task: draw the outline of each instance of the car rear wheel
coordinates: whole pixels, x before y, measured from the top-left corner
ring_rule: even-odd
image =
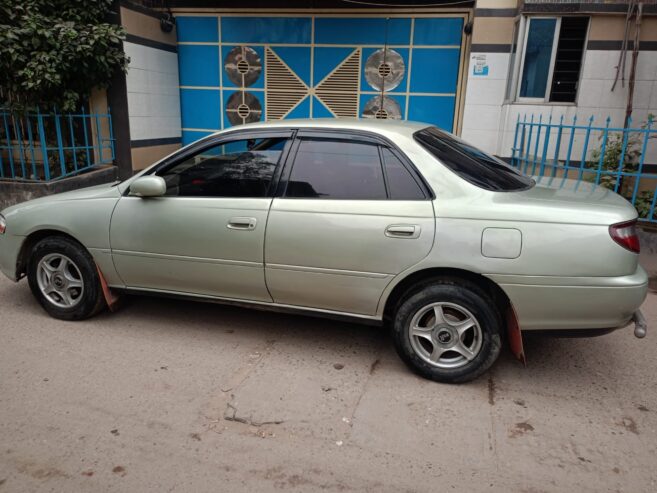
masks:
[[[49,237],[38,242],[34,247],[28,262],[27,270],[28,280],[32,293],[42,306],[52,317],[65,320],[77,320],[87,318],[95,314],[105,306],[100,280],[93,258],[83,247],[73,240],[63,237]]]
[[[401,301],[394,316],[392,332],[396,350],[405,363],[420,375],[438,382],[459,383],[473,380],[490,368],[499,355],[501,347],[500,328],[500,318],[492,300],[476,285],[463,281],[443,279],[421,288]]]

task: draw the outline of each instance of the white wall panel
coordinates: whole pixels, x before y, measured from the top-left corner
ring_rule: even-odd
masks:
[[[500,124],[501,106],[499,105],[466,105],[464,112],[464,122],[468,122],[467,126],[464,125],[464,128],[479,130],[497,130]]]
[[[126,78],[128,97],[128,104],[131,139],[136,140],[170,138],[181,137],[181,129],[179,86],[177,53],[158,49],[133,43],[124,43],[126,53],[130,58],[130,64]]]
[[[500,134],[497,130],[481,130],[469,128],[467,129],[463,129],[462,134],[462,138],[466,141],[475,144],[476,146],[489,152],[493,152],[497,147]]]
[[[636,79],[639,80],[644,80],[653,81],[657,79],[657,51],[643,51],[639,53],[637,64]]]
[[[506,79],[486,79],[473,77],[469,80],[466,92],[466,104],[473,105],[502,105],[504,101],[507,82]]]
[[[465,140],[469,140],[476,144],[484,150],[495,153],[497,151],[501,120],[501,111],[503,107],[510,55],[505,53],[471,53],[470,58],[462,128],[461,134]],[[482,56],[485,57],[488,73],[484,75],[474,75],[476,61]]]
[[[541,115],[545,122],[551,117],[553,122],[558,122],[563,115],[565,123],[571,124],[573,117],[577,114],[579,124],[587,124],[590,117],[594,116],[594,125],[604,126],[607,117],[611,117],[611,125],[615,127],[622,126],[627,102],[629,69],[631,60],[631,52],[626,63],[625,87],[619,81],[614,91],[611,91],[619,56],[619,51],[590,50],[585,53],[576,104],[556,104],[550,103],[536,104],[516,103],[504,104],[503,100],[507,77],[509,56],[505,54],[486,53],[489,69],[489,76],[473,76],[475,52],[471,56],[466,95],[462,136],[488,151],[504,157],[511,156],[517,118],[534,115],[536,122]],[[639,126],[645,121],[650,113],[657,115],[657,51],[641,51],[638,59],[633,106],[634,125]],[[580,160],[584,138],[582,132],[577,134],[573,145],[572,158]],[[588,149],[596,148],[598,135],[592,135]],[[651,162],[657,161],[657,157],[651,149],[646,158]],[[553,141],[548,147],[548,156],[554,156]],[[567,147],[562,144],[560,155],[566,154]],[[494,106],[502,109],[495,113]]]

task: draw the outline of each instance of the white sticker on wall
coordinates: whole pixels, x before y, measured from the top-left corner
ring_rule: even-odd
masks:
[[[472,55],[473,67],[472,75],[475,76],[484,76],[482,77],[488,76],[489,71],[489,67],[487,63],[487,58],[486,54],[480,54],[478,55]]]

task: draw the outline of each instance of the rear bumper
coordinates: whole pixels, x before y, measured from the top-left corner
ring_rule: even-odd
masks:
[[[596,337],[608,334],[619,329],[623,329],[630,325],[634,325],[634,335],[638,338],[644,338],[647,333],[647,322],[641,311],[637,310],[628,323],[620,327],[602,328],[576,329],[563,329],[541,330],[534,330],[531,332],[552,337],[561,338],[585,338]]]
[[[639,265],[636,272],[628,276],[589,278],[561,278],[558,284],[549,278],[514,277],[513,283],[503,282],[508,279],[495,279],[509,297],[517,313],[521,330],[565,330],[610,329],[626,326],[635,319],[635,314],[645,299],[648,291],[648,275]],[[523,284],[518,281],[528,281]]]

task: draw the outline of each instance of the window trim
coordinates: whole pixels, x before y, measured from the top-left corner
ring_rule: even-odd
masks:
[[[253,138],[265,138],[276,137],[292,139],[294,135],[294,131],[290,129],[280,130],[257,130],[240,130],[232,132],[208,136],[182,149],[177,153],[149,170],[145,175],[154,174],[162,170],[176,165],[190,157],[206,150],[212,147],[239,140],[243,140]]]
[[[390,198],[389,189],[381,148],[386,147],[397,157],[419,186],[424,196],[423,200],[434,200],[436,197],[431,187],[409,158],[395,145],[385,137],[379,134],[355,129],[319,128],[306,128],[297,128],[291,146],[281,171],[279,180],[274,197],[295,200],[304,199],[300,197],[285,197],[286,189],[297,154],[300,143],[303,138],[317,138],[333,140],[344,140],[378,146],[379,163],[382,168],[386,192],[386,199],[333,199],[329,198],[312,200],[400,200]]]
[[[589,38],[592,22],[592,15],[565,15],[560,17],[583,17],[587,19],[587,24],[583,42],[581,58],[579,59],[580,64],[578,76],[576,84],[576,92],[574,101],[570,102],[550,102],[551,104],[572,105],[577,105],[579,100],[581,83],[583,78],[585,62],[588,51],[588,46]]]
[[[518,60],[519,56],[521,56],[523,52],[521,48],[524,44],[524,36],[525,32],[526,16],[517,16],[514,22],[514,29],[512,35],[512,40],[511,49],[509,53],[509,66],[507,72],[507,87],[505,88],[504,103],[511,103],[516,100],[517,88],[519,77],[520,64]]]
[[[391,195],[387,172],[386,165],[383,154],[383,149],[381,145],[377,145],[377,151],[379,158],[379,162],[381,167],[384,183],[384,187],[386,195],[386,200],[392,200]]]
[[[380,134],[364,130],[356,129],[325,128],[317,127],[291,127],[278,127],[270,129],[243,129],[237,128],[224,132],[207,136],[181,149],[176,153],[144,172],[141,176],[154,174],[166,167],[172,166],[193,155],[215,145],[245,138],[272,137],[283,137],[288,139],[272,179],[272,183],[265,198],[284,198],[284,193],[292,164],[296,155],[300,137],[306,135],[324,136],[330,138],[360,140],[370,143],[374,143],[387,148],[399,159],[420,186],[425,197],[424,200],[435,200],[436,196],[432,188],[414,164],[402,150],[386,137]],[[129,196],[130,190],[127,186],[122,196]],[[167,198],[185,198],[172,196]],[[325,199],[329,200],[345,200],[343,199]]]
[[[390,200],[382,159],[381,158],[380,145],[375,139],[361,138],[350,138],[346,135],[331,135],[331,132],[299,132],[295,140],[294,150],[290,155],[290,161],[287,167],[289,171],[286,172],[282,190],[280,183],[276,193],[282,192],[281,198],[292,200],[311,200],[315,201],[320,200],[343,201],[347,200],[370,201],[381,201]],[[322,198],[296,197],[290,197],[286,195],[290,177],[296,163],[299,149],[301,144],[304,140],[319,140],[342,141],[372,146],[376,147],[376,154],[378,157],[381,174],[384,184],[385,197],[377,199],[341,198],[334,198],[330,197]]]
[[[509,69],[507,80],[507,91],[505,95],[505,104],[541,104],[550,105],[577,106],[580,95],[580,88],[583,75],[583,70],[587,52],[587,48],[592,23],[590,15],[578,15],[574,13],[570,15],[566,14],[560,15],[520,15],[514,26],[518,29],[515,58],[513,64]],[[577,88],[574,102],[550,101],[558,47],[560,39],[562,21],[563,17],[584,17],[588,19],[577,82]],[[532,19],[556,19],[555,34],[553,42],[546,92],[543,98],[520,98],[521,78],[524,67],[526,48],[529,28]],[[513,42],[509,55],[513,57]]]
[[[408,157],[397,145],[386,137],[380,134],[364,130],[356,129],[322,128],[307,128],[298,128],[297,137],[313,133],[320,133],[328,135],[335,134],[333,135],[348,136],[352,139],[357,140],[363,140],[376,142],[395,153],[402,163],[413,176],[420,185],[424,193],[427,200],[434,200],[436,196],[431,187],[412,161]]]
[[[147,171],[142,176],[153,175],[166,170],[210,148],[241,140],[269,138],[283,138],[287,139],[278,161],[266,194],[262,197],[220,197],[212,196],[202,197],[166,196],[161,198],[174,199],[188,199],[192,198],[209,199],[253,199],[270,198],[274,197],[283,168],[289,155],[296,132],[291,129],[284,129],[266,130],[260,129],[246,130],[242,129],[218,135],[210,135],[194,143]],[[130,190],[128,186],[122,196],[129,196]]]
[[[419,180],[417,174],[413,172],[413,170],[408,167],[404,160],[395,149],[385,146],[379,145],[379,153],[381,164],[383,170],[388,200],[397,201],[415,201],[426,200],[430,197],[427,196],[425,188],[421,180]],[[384,149],[387,149],[393,156],[399,160],[403,167],[409,174],[411,178],[419,188],[423,195],[423,199],[396,199],[391,197],[391,190],[388,177],[387,164],[384,155]]]
[[[516,79],[515,96],[515,101],[522,103],[548,103],[550,98],[557,49],[560,36],[562,16],[531,16],[525,17],[526,21],[524,24],[524,33],[522,43],[522,48],[520,64]],[[556,20],[551,53],[550,63],[546,85],[545,92],[543,97],[520,97],[521,85],[521,79],[524,68],[526,56],[526,52],[529,30],[533,19],[552,19]]]
[[[427,148],[420,140],[418,136],[433,129],[449,134],[448,132],[445,132],[434,126],[430,126],[414,132],[413,137],[414,141],[434,158],[436,162],[448,170],[462,180],[482,190],[494,193],[510,193],[526,191],[532,188],[536,185],[536,180],[521,173],[516,170],[517,173],[526,178],[529,178],[530,183],[528,183],[526,187],[515,189],[492,190],[482,185],[463,175],[445,162],[442,158],[436,155]],[[454,147],[450,142],[443,142],[444,145],[462,155],[466,155],[466,158],[473,159],[459,149]],[[464,143],[474,148],[479,151],[486,153],[477,148],[473,145],[466,142]],[[452,135],[455,139],[460,140],[458,137]],[[510,165],[503,163],[510,168],[513,169]]]

